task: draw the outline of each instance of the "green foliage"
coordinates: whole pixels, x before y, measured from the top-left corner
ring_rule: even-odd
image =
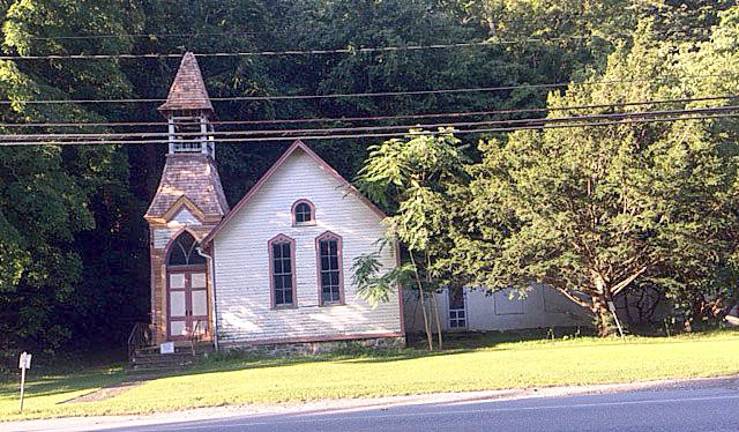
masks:
[[[372,252],[358,256],[353,260],[352,269],[352,284],[357,287],[357,295],[368,303],[374,309],[381,303],[388,302],[391,294],[397,292],[399,288],[411,287],[413,283],[413,276],[416,271],[415,267],[408,263],[394,267],[388,271],[382,273],[383,266],[380,260],[380,252]]]
[[[132,199],[127,189],[128,161],[122,149],[113,147],[66,148],[47,146],[34,148],[3,148],[0,152],[0,206],[3,254],[2,265],[7,271],[0,278],[0,332],[11,337],[3,339],[0,349],[8,349],[20,343],[27,347],[55,350],[61,347],[70,348],[65,343],[85,325],[84,318],[93,317],[89,324],[104,332],[112,327],[103,325],[96,317],[117,310],[125,313],[127,304],[137,304],[130,299],[111,305],[99,291],[114,292],[115,288],[100,283],[103,278],[82,278],[90,267],[88,261],[104,262],[109,259],[109,250],[91,252],[88,248],[116,232],[112,227],[124,224],[114,200],[128,201]],[[67,63],[51,68],[42,62],[20,62],[2,61],[0,65],[0,96],[14,102],[0,111],[0,119],[5,122],[99,121],[104,119],[105,106],[32,105],[21,102],[26,99],[85,97],[119,97],[128,95],[130,84],[115,62]],[[67,2],[21,1],[8,6],[3,23],[4,49],[6,53],[35,54],[77,52],[84,50],[130,50],[130,44],[102,39],[97,45],[75,40],[51,40],[42,38],[85,32],[124,32],[131,29],[129,18],[120,4],[99,5],[95,2]],[[39,129],[8,129],[6,133],[39,133]],[[83,309],[93,297],[97,300],[98,309]],[[125,261],[117,266],[123,276],[129,266]],[[83,332],[89,339],[100,334],[96,332]],[[110,213],[93,212],[104,205]],[[130,250],[130,239],[119,245]]]
[[[463,236],[455,241],[457,266],[493,290],[513,285],[523,290],[533,281],[546,282],[592,312],[602,334],[609,333],[607,300],[645,281],[668,289],[675,294],[679,290],[700,291],[725,264],[736,247],[736,205],[736,151],[726,151],[723,120],[620,125],[603,127],[514,132],[504,140],[491,140],[482,144],[483,163],[472,167],[471,206],[486,219],[472,219],[472,223],[490,222],[500,233],[478,238]],[[678,73],[680,59],[673,47],[655,40],[650,22],[640,24],[633,44],[621,48],[611,55],[604,74],[593,76],[592,81],[638,79],[638,83],[571,85],[565,95],[550,94],[549,107],[618,103],[633,100],[688,97],[696,94]],[[470,256],[491,264],[481,269],[476,261],[468,265]],[[734,82],[731,94],[739,89]],[[484,234],[486,226],[475,230]]]
[[[433,247],[431,235],[439,230],[446,202],[446,191],[463,180],[463,161],[467,159],[458,147],[460,141],[452,135],[451,130],[441,129],[442,134],[435,136],[425,134],[421,131],[411,131],[406,139],[391,139],[380,145],[370,147],[370,153],[365,165],[359,172],[357,182],[359,189],[372,198],[394,213],[384,221],[388,227],[388,236],[397,238],[412,252],[421,252]]]

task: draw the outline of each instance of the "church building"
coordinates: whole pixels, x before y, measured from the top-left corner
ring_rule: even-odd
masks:
[[[158,108],[167,120],[169,145],[161,181],[145,217],[150,229],[151,295],[151,345],[192,343],[196,339],[219,347],[279,347],[314,352],[337,342],[356,341],[369,346],[404,346],[406,332],[420,332],[423,328],[417,294],[412,290],[396,293],[374,309],[358,295],[352,272],[353,261],[360,255],[378,251],[377,241],[385,236],[384,214],[303,142],[295,141],[232,209],[226,201],[216,161],[215,114],[194,54],[188,52],[183,58],[165,103]],[[549,287],[535,284],[526,299],[510,298],[507,291],[491,293],[483,288],[445,289],[435,294],[438,313],[430,314],[445,332],[480,331],[589,325],[588,317],[574,304]],[[395,247],[381,249],[380,260],[387,272],[399,263]]]
[[[376,241],[384,236],[383,213],[305,144],[296,140],[233,208],[229,208],[218,172],[213,124],[215,114],[194,54],[188,52],[183,58],[166,101],[158,109],[167,120],[169,148],[159,186],[145,217],[150,229],[151,295],[151,323],[153,344],[191,341],[193,337],[213,343],[217,347],[241,347],[328,343],[340,341],[357,341],[374,346],[402,346],[405,342],[401,295],[397,292],[385,303],[373,308],[357,295],[351,268],[356,256],[377,250]],[[382,248],[380,259],[386,271],[392,269],[398,261],[394,248]]]

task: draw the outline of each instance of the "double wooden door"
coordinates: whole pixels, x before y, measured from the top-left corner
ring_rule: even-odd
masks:
[[[206,270],[204,266],[189,266],[180,268],[174,267],[168,269],[167,280],[168,289],[167,296],[168,308],[168,339],[173,341],[189,339],[194,333],[200,336],[208,334],[208,299]]]

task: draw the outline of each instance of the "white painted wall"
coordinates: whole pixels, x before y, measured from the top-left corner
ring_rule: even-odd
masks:
[[[183,227],[199,227],[203,225],[200,222],[188,209],[183,207],[166,225],[166,227],[158,228],[154,229],[153,234],[153,247],[156,249],[161,249],[166,248],[173,236],[180,232]]]
[[[518,299],[517,295],[512,299],[508,298],[509,290],[488,293],[481,289],[465,288],[464,293],[468,330],[478,331],[504,330],[566,326],[590,325],[589,318],[581,308],[553,289],[542,285],[533,285],[525,299]],[[415,291],[404,292],[405,320],[407,331],[416,332],[423,330],[423,319]],[[443,330],[448,330],[448,292],[444,290],[436,295]]]
[[[359,199],[340,188],[340,182],[322,169],[318,163],[298,148],[252,198],[214,238],[216,299],[220,342],[226,344],[243,344],[295,339],[325,339],[402,332],[399,299],[397,295],[393,295],[390,302],[379,305],[376,309],[371,309],[367,303],[357,297],[350,270],[354,257],[377,249],[375,242],[384,236],[384,228],[378,215],[373,212]],[[272,310],[270,306],[270,293],[268,241],[280,233],[296,240],[297,308]],[[345,305],[319,306],[319,293],[317,281],[315,238],[328,230],[343,237],[343,265],[345,288]],[[308,199],[316,206],[316,225],[292,227],[291,206],[297,199]],[[381,260],[387,270],[395,265],[394,251],[385,247]]]

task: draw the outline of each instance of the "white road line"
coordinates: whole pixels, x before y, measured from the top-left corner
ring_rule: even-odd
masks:
[[[633,401],[623,401],[567,404],[520,407],[487,408],[470,410],[455,410],[414,413],[383,414],[373,415],[347,416],[323,418],[313,418],[289,420],[282,420],[267,422],[247,422],[241,423],[219,424],[214,421],[204,424],[188,426],[184,425],[162,425],[154,429],[145,429],[138,432],[158,432],[166,429],[183,430],[195,430],[216,427],[220,429],[255,426],[319,423],[336,422],[350,420],[366,420],[396,418],[429,417],[436,416],[505,412],[547,410],[620,406],[650,404],[661,404],[729,400],[739,400],[739,394],[728,395],[685,398],[659,399],[653,399]]]

